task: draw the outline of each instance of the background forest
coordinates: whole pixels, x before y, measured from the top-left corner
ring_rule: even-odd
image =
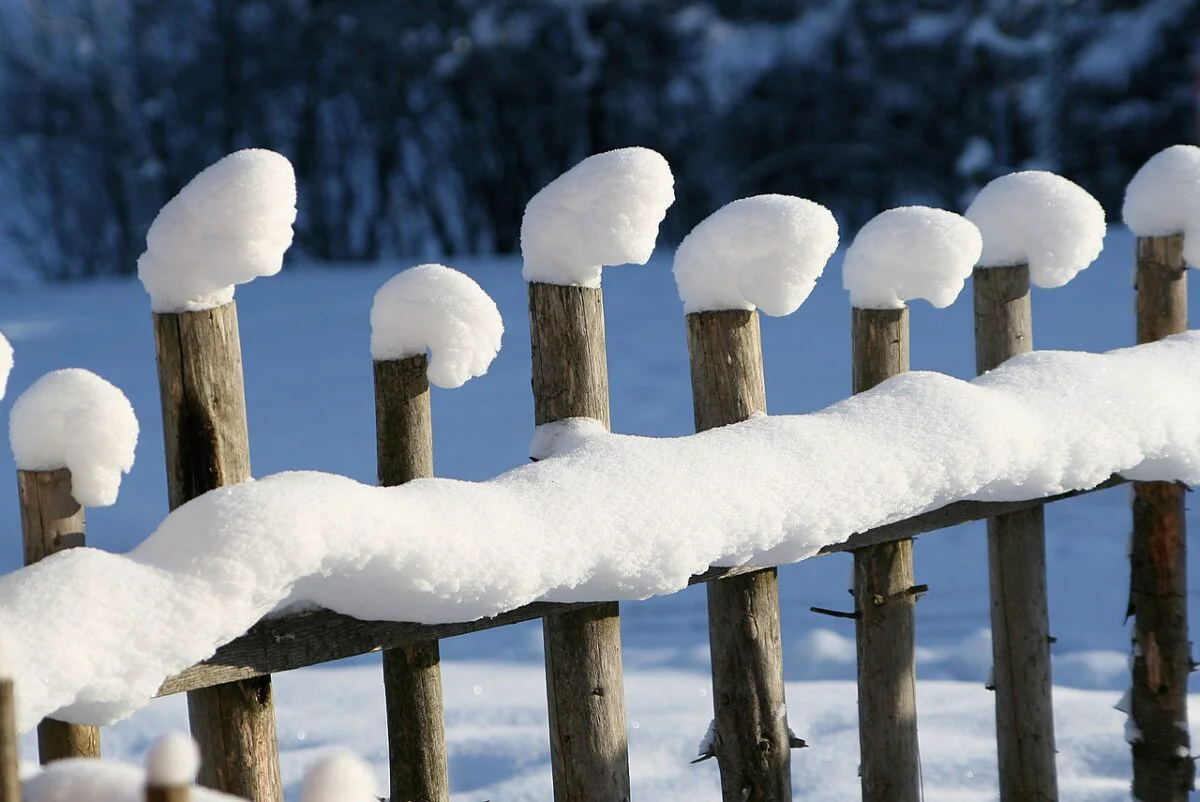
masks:
[[[1125,183],[1143,160],[1167,145],[1195,140],[1200,0],[557,0],[0,0],[0,198],[0,233],[29,273],[59,279],[134,271],[152,216],[194,174],[232,149],[251,146],[278,149],[295,164],[301,197],[294,257],[313,260],[360,261],[514,251],[524,204],[538,188],[589,153],[638,143],[662,151],[675,169],[678,199],[663,229],[670,242],[727,200],[764,191],[800,194],[828,205],[849,226],[889,206],[913,201],[956,209],[989,177],[1023,165],[1054,168],[1086,187],[1116,214]]]

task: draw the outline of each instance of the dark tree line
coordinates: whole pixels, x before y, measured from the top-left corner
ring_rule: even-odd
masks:
[[[1078,0],[1034,3],[1006,0],[302,0],[0,0],[0,184],[13,201],[0,208],[0,223],[37,270],[55,279],[132,271],[154,214],[191,176],[232,149],[253,146],[275,148],[292,159],[301,186],[296,251],[310,258],[352,261],[516,250],[523,204],[547,181],[589,153],[638,143],[662,151],[676,171],[678,199],[664,232],[674,240],[719,204],[740,196],[770,191],[800,194],[827,204],[850,226],[890,205],[915,201],[957,208],[981,182],[1008,169],[1033,164],[1056,168],[1089,188],[1114,213],[1131,172],[1158,148],[1195,138],[1194,54],[1200,42],[1200,0]]]

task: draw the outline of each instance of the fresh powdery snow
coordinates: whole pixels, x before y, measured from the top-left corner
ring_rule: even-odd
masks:
[[[1031,283],[1041,287],[1050,288],[1063,286],[1094,261],[1102,250],[1106,230],[1105,213],[1099,202],[1085,190],[1067,179],[1047,171],[1022,171],[995,178],[979,192],[964,215],[980,229],[983,245],[979,263],[986,268],[1028,264]]]
[[[1123,207],[1124,223],[1139,237],[1150,237],[1184,234],[1184,259],[1192,266],[1200,265],[1200,147],[1192,145],[1174,145],[1160,152],[1147,161],[1128,184]]]
[[[674,180],[666,159],[654,150],[632,147],[591,155],[544,187],[527,204],[520,229],[524,279],[529,282],[599,287],[602,266],[646,263],[652,254],[662,220],[674,199]]]
[[[727,204],[697,225],[678,247],[673,265],[676,282],[687,313],[715,310],[762,309],[767,315],[782,316],[794,312],[809,295],[838,244],[838,225],[830,211],[817,203],[794,196],[767,194],[740,199]]]
[[[285,157],[270,150],[248,149],[232,153],[201,172],[162,208],[147,232],[147,248],[138,261],[138,275],[149,294],[154,312],[196,311],[220,306],[234,299],[234,285],[246,283],[259,276],[272,276],[281,270],[283,254],[292,243],[297,197],[293,167]]]
[[[474,280],[462,273],[439,264],[424,264],[403,271],[387,282],[376,293],[370,312],[372,358],[377,361],[400,359],[429,353],[428,379],[436,386],[455,389],[471,378],[485,374],[500,349],[504,327],[497,305]]]
[[[376,784],[372,767],[358,757],[348,752],[341,752],[322,759],[309,770],[302,785],[301,802],[376,802],[379,798],[375,792]]]
[[[90,802],[145,802],[146,773],[139,767],[124,764],[77,758],[57,761],[45,767],[24,781],[22,799],[26,802],[76,802],[81,799]],[[190,799],[194,802],[233,802],[241,798],[199,787],[189,789]]]
[[[78,503],[86,507],[111,506],[117,499],[122,475],[132,469],[139,430],[138,421],[130,403],[121,390],[90,371],[73,368],[54,371],[38,379],[14,402],[9,419],[10,444],[19,470],[40,471],[68,468],[71,472],[72,494]]]
[[[146,757],[146,784],[161,788],[188,786],[192,785],[199,771],[201,759],[198,746],[190,735],[177,731],[166,734],[151,748]]]
[[[293,603],[312,603],[363,619],[433,623],[475,619],[532,602],[643,598],[684,589],[690,576],[712,565],[770,565],[801,560],[847,535],[964,499],[1023,499],[1094,486],[1115,473],[1137,479],[1200,482],[1200,333],[1188,332],[1157,343],[1100,354],[1046,351],[1023,355],[970,382],[930,372],[910,372],[813,414],[754,418],[742,423],[684,437],[656,438],[609,434],[585,426],[545,447],[545,458],[483,482],[423,478],[399,487],[379,488],[334,475],[312,472],[286,473],[213,491],[175,510],[144,543],[125,556],[84,548],[63,552],[0,579],[0,624],[11,632],[22,728],[47,715],[83,723],[108,723],[147,702],[164,678],[204,658],[271,611]]]
[[[911,206],[891,209],[878,214],[860,230],[846,252],[843,264],[843,286],[849,291],[851,304],[858,308],[885,309],[900,308],[909,300],[923,298],[939,309],[948,306],[955,300],[978,260],[982,249],[981,234],[975,224],[955,213],[927,207]]]

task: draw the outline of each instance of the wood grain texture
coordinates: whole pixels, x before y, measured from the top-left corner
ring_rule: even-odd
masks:
[[[1194,786],[1195,766],[1190,757],[1187,702],[1191,647],[1188,636],[1185,496],[1187,488],[1180,484],[1135,482],[1132,512],[1130,611],[1134,617],[1131,714],[1142,739],[1131,746],[1133,765],[1133,797],[1160,802],[1188,799]],[[1187,285],[1182,236],[1137,239],[1137,340],[1140,345],[1187,330]]]
[[[85,517],[83,509],[71,495],[71,474],[66,468],[49,471],[17,471],[17,477],[25,564],[30,565],[53,553],[66,549],[85,545]],[[95,727],[45,719],[37,726],[39,759],[43,765],[56,760],[77,757],[100,758],[100,730]]]
[[[911,539],[870,547],[854,551],[858,680],[859,732],[861,756],[860,771],[864,802],[919,802],[921,794],[915,694],[915,596],[908,591],[914,586]],[[909,368],[908,308],[882,310],[852,309],[853,392],[863,392]]]
[[[390,799],[411,802],[449,802],[449,790],[439,646],[436,639],[407,644],[384,651],[382,658],[389,752]],[[417,478],[433,476],[432,419],[426,355],[374,362],[378,474],[381,486],[395,486]]]
[[[250,479],[249,443],[236,307],[233,302],[217,308],[196,312],[155,314],[153,318],[161,399],[169,499],[171,510],[210,490]],[[191,731],[202,752],[199,784],[256,802],[281,802],[282,797],[270,676],[262,677],[191,691],[188,700]]]
[[[9,678],[0,678],[0,802],[21,802],[21,783],[19,773],[19,744],[16,726],[16,704],[13,681]]]
[[[791,799],[790,749],[783,676],[783,661],[777,576],[775,568],[708,583],[708,614],[716,740],[714,744],[725,802],[780,802]],[[686,315],[696,431],[701,431],[745,420],[754,414],[767,412],[759,320],[757,311],[721,310]]]
[[[555,802],[626,802],[630,795],[626,722],[618,603],[614,602],[550,615],[543,620],[552,768]],[[535,425],[539,425],[573,417],[589,417],[610,425],[607,368],[602,295],[600,289],[532,283],[528,284]]]
[[[327,610],[312,610],[269,617],[252,626],[245,635],[220,647],[212,657],[164,681],[156,696],[165,696],[214,685],[314,665],[412,643],[458,636],[541,618],[557,610],[586,608],[607,602],[590,602],[567,605],[536,602],[493,616],[466,622],[427,624],[404,622],[364,621]],[[855,551],[870,546],[886,544],[1005,513],[1040,507],[1049,503],[1123,485],[1125,480],[1114,476],[1094,488],[1032,500],[1013,502],[960,502],[901,521],[853,535],[845,541],[822,548],[816,556]],[[690,584],[701,584],[761,570],[743,567],[727,568],[715,567],[690,578]]]
[[[152,786],[146,786],[144,798],[148,802],[188,802],[192,798],[191,787],[187,786],[174,786],[170,787]]]
[[[987,527],[990,601],[1000,795],[1001,800],[1047,802],[1058,799],[1046,569],[1044,509],[1036,508],[989,519]],[[981,374],[995,368],[1013,356],[1032,351],[1033,341],[1029,270],[1027,265],[976,268],[973,275],[976,359],[977,372]]]

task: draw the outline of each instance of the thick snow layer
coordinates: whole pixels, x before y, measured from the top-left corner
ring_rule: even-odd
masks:
[[[1139,170],[1127,186],[1122,213],[1125,224],[1139,237],[1163,236],[1182,233],[1184,237],[1184,259],[1192,266],[1200,265],[1200,147],[1192,145],[1175,145],[1165,149],[1149,159]]]
[[[188,786],[192,785],[200,768],[200,755],[198,745],[190,735],[176,731],[167,734],[158,740],[148,753],[146,759],[146,780],[149,785],[161,788]]]
[[[350,752],[342,752],[323,759],[317,763],[308,771],[302,786],[301,802],[377,802],[374,773],[370,765]]]
[[[76,802],[81,799],[90,802],[145,802],[146,775],[141,768],[129,765],[77,758],[58,761],[44,767],[35,775],[24,782],[23,795],[24,802]],[[231,802],[240,798],[199,787],[192,787],[189,797],[196,802]]]
[[[13,349],[8,339],[0,332],[0,399],[3,399],[6,392],[8,380],[11,373],[14,362],[14,354]]]
[[[71,471],[72,495],[84,507],[111,506],[117,499],[122,475],[132,468],[139,427],[133,408],[121,390],[95,374],[83,369],[63,369],[46,374],[29,387],[14,403],[9,420],[10,443],[19,469],[33,471],[67,468]]]
[[[504,326],[497,305],[474,280],[462,273],[439,264],[424,264],[403,271],[384,284],[375,295],[370,314],[372,358],[377,361],[397,359],[429,353],[428,379],[435,385],[445,388],[458,388],[471,378],[485,374],[500,349]]]
[[[978,260],[982,249],[981,235],[975,224],[952,212],[920,206],[910,206],[890,209],[876,216],[859,231],[846,253],[843,265],[843,285],[849,292],[852,305],[859,308],[885,309],[902,307],[909,300],[923,298],[939,309],[948,306],[955,300]]]
[[[545,186],[527,204],[521,226],[521,248],[524,261],[523,276],[529,282],[599,287],[602,265],[643,264],[651,257],[661,222],[674,199],[674,180],[666,159],[654,150],[633,146],[590,156]]]
[[[291,244],[296,213],[296,187],[292,166],[284,156],[269,150],[251,149],[234,152],[202,171],[162,208],[147,233],[147,248],[138,261],[138,275],[149,294],[154,312],[194,311],[217,307],[233,300],[234,285],[250,282],[254,277],[275,275],[281,269],[283,254]]]
[[[794,312],[807,298],[838,244],[838,226],[832,214],[823,206],[803,198],[774,194],[743,198],[727,204],[697,225],[678,247],[674,262],[674,276],[687,313],[716,310],[761,308],[767,315],[782,316]]]
[[[682,590],[691,575],[713,565],[770,565],[800,560],[851,534],[963,499],[1022,499],[1094,486],[1116,471],[1132,479],[1200,482],[1200,419],[1192,399],[1200,395],[1200,333],[1189,332],[1152,344],[1101,354],[1035,351],[969,382],[934,373],[910,372],[814,414],[755,419],[683,438],[654,438],[604,434],[581,426],[543,459],[482,483],[428,478],[388,489],[316,472],[288,473],[220,489],[180,507],[128,556],[73,548],[0,579],[0,624],[11,630],[23,728],[45,715],[86,723],[103,723],[127,714],[155,693],[162,679],[207,656],[274,608],[305,601],[364,619],[448,622],[488,616],[536,600],[634,599]]]
[[[1032,284],[1047,288],[1063,286],[1094,261],[1101,252],[1106,231],[1105,213],[1098,201],[1078,185],[1054,173],[1043,171],[1022,171],[998,177],[986,185],[978,194],[964,215],[979,228],[983,243],[979,264],[985,268],[1028,264]]]

